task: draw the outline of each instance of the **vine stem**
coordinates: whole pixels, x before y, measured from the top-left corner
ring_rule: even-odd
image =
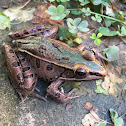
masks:
[[[126,25],[125,22],[122,21],[118,19],[104,15],[90,11],[88,12],[95,15],[96,14],[99,16],[103,17],[116,21],[124,24],[125,25]]]
[[[99,16],[113,20],[121,23],[125,25],[126,25],[126,23],[125,22],[115,18],[101,14],[90,11],[87,13],[95,14],[93,15],[97,14]],[[67,9],[70,10],[82,10],[80,9]]]
[[[25,7],[27,5],[28,5],[31,0],[28,0],[21,8],[21,9]]]

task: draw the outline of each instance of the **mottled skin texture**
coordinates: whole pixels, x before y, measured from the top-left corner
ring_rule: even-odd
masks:
[[[91,50],[85,49],[81,49],[81,50],[74,48],[72,48],[65,44],[59,41],[48,38],[44,38],[49,36],[55,36],[54,34],[57,32],[58,28],[54,26],[54,30],[51,26],[50,30],[52,31],[48,31],[49,27],[48,25],[44,30],[44,26],[37,26],[37,27],[26,30],[22,30],[18,33],[19,32],[16,32],[9,36],[13,37],[11,38],[19,37],[17,38],[26,37],[25,35],[33,35],[34,31],[36,31],[43,34],[44,37],[30,37],[23,39],[19,39],[14,42],[17,51],[22,52],[23,56],[19,53],[18,54],[18,58],[12,48],[8,45],[4,43],[2,47],[4,53],[7,60],[8,68],[10,72],[13,84],[21,98],[22,100],[24,96],[31,95],[35,96],[44,100],[46,100],[41,96],[39,96],[33,93],[34,89],[35,91],[35,86],[37,82],[37,77],[40,78],[44,79],[46,81],[52,82],[50,86],[48,87],[47,91],[47,95],[50,96],[56,100],[56,101],[64,103],[74,98],[79,97],[77,96],[72,97],[70,96],[72,92],[72,91],[67,94],[62,93],[59,89],[66,80],[75,81],[80,81],[98,79],[102,78],[107,74],[106,71],[99,63],[95,58],[95,57]],[[87,54],[89,53],[90,55]]]

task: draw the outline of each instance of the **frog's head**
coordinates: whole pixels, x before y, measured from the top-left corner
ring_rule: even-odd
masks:
[[[65,76],[66,81],[67,80],[71,80],[78,81],[89,80],[100,79],[107,75],[107,71],[103,68],[104,67],[100,65],[99,61],[96,60],[94,52],[90,50],[84,50],[82,53],[83,58],[87,61],[83,63],[76,63],[72,68],[72,70],[68,70],[66,71],[64,77],[60,77],[62,78],[60,79],[64,79]]]

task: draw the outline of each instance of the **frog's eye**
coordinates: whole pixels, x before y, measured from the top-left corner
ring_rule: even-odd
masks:
[[[76,76],[77,74],[77,77],[81,78],[86,76],[89,72],[89,68],[85,65],[81,63],[77,63],[79,64],[75,64],[74,68],[73,66],[73,71],[74,69]]]
[[[86,70],[82,68],[78,68],[75,72],[75,74],[79,76],[79,77],[83,77],[87,75],[88,74]]]
[[[82,57],[83,55],[84,59],[91,61],[95,61],[95,56],[93,51],[86,49],[82,52]]]

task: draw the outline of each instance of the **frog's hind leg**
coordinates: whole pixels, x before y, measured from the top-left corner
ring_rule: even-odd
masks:
[[[7,64],[9,71],[10,77],[12,84],[16,90],[19,95],[22,102],[23,102],[24,98],[24,97],[29,96],[34,96],[43,100],[46,101],[44,97],[37,95],[34,94],[33,92],[34,92],[37,81],[37,80],[33,71],[31,68],[30,64],[26,61],[26,57],[25,59],[22,55],[19,55],[20,57],[21,58],[17,57],[17,56],[13,49],[8,45],[4,43],[2,46],[2,50],[4,54],[6,61],[7,59]]]
[[[57,89],[63,85],[63,81],[61,80],[57,80],[53,82],[52,82],[50,86],[48,87],[47,92],[47,96],[50,96],[51,97],[58,102],[64,103],[67,102],[72,99],[79,97],[80,96],[74,96],[72,97],[70,96],[74,90],[75,89],[72,90],[67,94],[62,93],[60,90]]]

